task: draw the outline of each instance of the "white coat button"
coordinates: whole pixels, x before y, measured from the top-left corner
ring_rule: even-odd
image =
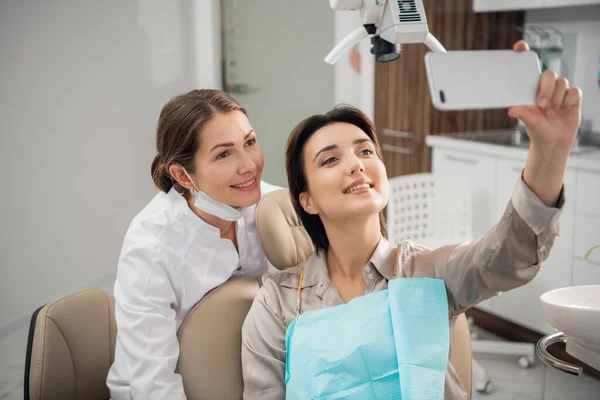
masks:
[[[367,265],[365,269],[367,271],[365,272],[370,272],[371,269],[370,266]]]
[[[374,277],[373,274],[369,274],[368,277],[371,281]]]
[[[539,249],[540,252],[545,252],[546,250],[546,246],[544,245],[542,245]]]

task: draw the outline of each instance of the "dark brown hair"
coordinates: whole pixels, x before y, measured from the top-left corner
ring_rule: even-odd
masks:
[[[160,190],[167,192],[172,188],[175,182],[169,172],[170,166],[174,164],[182,165],[189,173],[195,172],[194,157],[200,143],[200,135],[203,125],[213,118],[215,114],[236,111],[246,112],[235,99],[228,94],[219,90],[204,89],[200,90],[194,90],[171,99],[162,109],[158,122],[156,137],[156,149],[157,153],[151,165],[151,173],[154,183]],[[183,191],[182,187],[176,189]]]
[[[302,207],[299,200],[300,194],[308,190],[308,185],[304,167],[304,149],[307,142],[314,133],[324,127],[336,123],[349,123],[359,128],[373,141],[377,156],[382,160],[382,153],[373,124],[367,116],[357,108],[346,105],[341,105],[324,114],[308,117],[295,127],[288,139],[286,149],[286,170],[288,181],[288,185],[293,205],[297,214],[310,237],[317,251],[327,251],[329,247],[329,241],[320,217],[306,212]],[[380,227],[382,235],[387,238],[385,219],[382,210],[379,214]]]

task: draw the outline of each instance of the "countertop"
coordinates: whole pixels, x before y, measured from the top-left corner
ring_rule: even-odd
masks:
[[[426,144],[430,147],[471,153],[479,155],[485,155],[526,161],[528,154],[528,148],[489,143],[461,138],[463,134],[449,135],[430,135],[426,137]],[[575,153],[570,155],[567,167],[582,169],[600,172],[600,149],[577,154]]]

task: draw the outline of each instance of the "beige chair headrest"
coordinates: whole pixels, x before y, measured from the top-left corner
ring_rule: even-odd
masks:
[[[256,208],[256,223],[258,232],[266,257],[273,266],[279,269],[293,267],[307,260],[314,251],[314,247],[310,238],[299,219],[293,207],[288,189],[281,189],[267,194],[259,203]]]

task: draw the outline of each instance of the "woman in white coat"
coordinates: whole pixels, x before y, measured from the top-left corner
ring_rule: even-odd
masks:
[[[158,122],[156,140],[157,154],[152,164],[151,171],[154,182],[161,191],[133,220],[126,234],[119,261],[114,293],[116,301],[115,313],[118,330],[114,362],[106,380],[113,400],[130,399],[185,399],[181,376],[175,373],[179,350],[176,332],[179,323],[194,305],[210,290],[235,276],[246,275],[261,276],[269,266],[261,248],[254,220],[254,208],[261,196],[275,188],[260,181],[265,159],[244,109],[228,94],[215,90],[195,90],[170,100],[163,108]]]

